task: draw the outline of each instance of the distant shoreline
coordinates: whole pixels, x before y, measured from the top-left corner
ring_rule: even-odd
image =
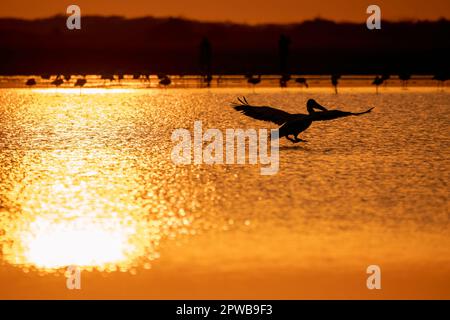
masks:
[[[178,18],[134,18],[87,16],[82,18],[81,30],[67,30],[65,15],[43,19],[29,20],[0,18],[0,75],[25,74],[92,74],[117,73],[132,74],[136,73],[197,74],[364,74],[397,74],[401,73],[424,74],[449,73],[450,39],[450,21],[445,19],[434,21],[383,22],[381,30],[370,30],[362,23],[338,23],[322,19],[310,20],[295,24],[270,24],[250,25],[234,23],[202,22]],[[201,63],[200,44],[206,39],[210,45],[207,65]],[[284,37],[283,59],[280,55],[280,41]]]

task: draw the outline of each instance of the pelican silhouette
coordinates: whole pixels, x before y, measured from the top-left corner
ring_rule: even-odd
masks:
[[[356,113],[338,110],[330,110],[319,104],[313,99],[309,99],[306,105],[308,114],[296,113],[298,114],[293,114],[268,106],[254,106],[249,104],[245,97],[238,98],[238,102],[232,104],[232,107],[236,110],[251,118],[274,123],[280,126],[279,129],[279,138],[285,137],[293,143],[306,142],[305,140],[298,138],[299,134],[309,128],[314,121],[327,121],[349,116],[357,116],[371,112],[373,107],[365,111]],[[292,134],[293,138],[290,137]]]

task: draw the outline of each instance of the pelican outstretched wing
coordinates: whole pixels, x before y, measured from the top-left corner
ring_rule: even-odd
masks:
[[[254,119],[266,121],[281,125],[286,122],[292,120],[295,115],[278,109],[267,106],[253,106],[248,103],[245,97],[241,97],[243,98],[238,98],[238,102],[232,104],[232,107],[237,111],[239,111],[245,115]]]
[[[312,116],[314,121],[322,121],[331,120],[344,117],[351,116],[358,116],[363,114],[370,113],[371,111],[374,107],[371,108],[365,111],[356,113],[338,110],[329,110],[321,112],[316,113]]]
[[[355,116],[364,114],[369,113],[375,108],[374,107],[372,107],[367,110],[362,112],[356,113],[352,113],[352,115],[357,115]]]

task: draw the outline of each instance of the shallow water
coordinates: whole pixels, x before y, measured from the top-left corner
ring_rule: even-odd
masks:
[[[0,89],[0,193],[1,297],[74,297],[65,286],[64,270],[69,265],[82,266],[84,285],[75,297],[134,297],[141,298],[232,297],[237,298],[362,297],[374,294],[365,288],[366,268],[372,264],[380,265],[385,279],[384,291],[378,297],[450,297],[449,128],[450,94],[433,88],[385,89],[377,96],[372,88],[345,88],[336,96],[329,88],[303,89],[194,89],[96,89],[65,89]],[[280,169],[277,175],[262,176],[258,165],[174,165],[170,156],[173,145],[171,134],[177,128],[193,129],[194,120],[202,120],[204,128],[271,128],[275,126],[247,118],[229,107],[229,103],[244,93],[251,103],[275,106],[290,112],[305,112],[306,99],[312,98],[329,107],[359,112],[375,105],[374,111],[367,115],[314,124],[301,136],[309,142],[295,145],[283,139],[280,145]]]

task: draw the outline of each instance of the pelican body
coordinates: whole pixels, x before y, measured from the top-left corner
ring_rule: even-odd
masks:
[[[314,121],[327,121],[349,116],[356,116],[371,112],[372,108],[362,112],[357,113],[338,110],[337,109],[331,110],[328,109],[318,103],[313,99],[309,99],[307,102],[307,108],[308,114],[292,114],[281,110],[266,106],[251,106],[247,101],[245,97],[241,98],[238,98],[239,103],[233,104],[234,109],[254,119],[272,122],[279,125],[279,138],[283,137],[295,143],[305,141],[297,137],[299,134],[309,128]]]

